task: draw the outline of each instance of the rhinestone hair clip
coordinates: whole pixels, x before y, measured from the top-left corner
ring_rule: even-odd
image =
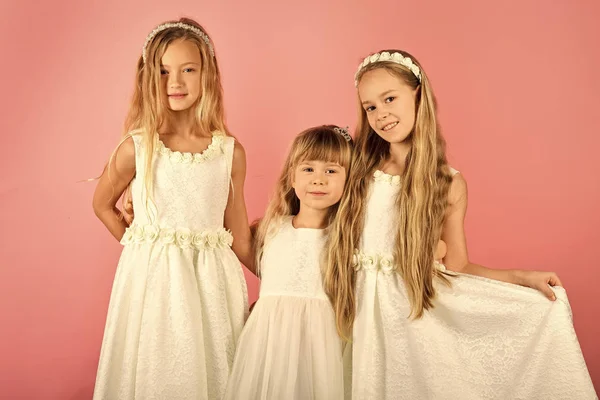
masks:
[[[397,52],[392,53],[386,52],[381,52],[366,57],[360,65],[355,75],[355,86],[358,86],[358,76],[361,70],[368,65],[378,62],[393,62],[401,65],[409,69],[417,78],[421,83],[421,72],[420,68],[416,65],[410,57],[404,57],[401,53]]]
[[[194,33],[199,37],[206,43],[209,48],[210,53],[214,58],[214,50],[212,45],[210,39],[207,34],[200,29],[194,26],[180,22],[175,23],[167,23],[157,26],[147,37],[142,50],[142,54],[144,63],[146,62],[147,56],[147,48],[148,44],[152,41],[157,34],[164,30],[172,28],[178,28],[187,30]]]
[[[348,132],[348,127],[343,128],[337,127],[335,127],[334,130],[337,133],[343,136],[346,141],[350,142],[352,138],[351,137]]]

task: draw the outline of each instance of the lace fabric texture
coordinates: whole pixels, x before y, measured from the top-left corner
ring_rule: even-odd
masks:
[[[390,217],[390,211],[395,209],[395,199],[401,184],[399,178],[376,171],[370,190],[361,247],[354,256],[357,273],[357,313],[354,325],[352,355],[352,396],[354,400],[446,399],[476,400],[597,399],[573,326],[571,308],[564,288],[554,288],[557,299],[554,303],[536,290],[506,283],[468,275],[454,274],[451,288],[441,283],[436,285],[437,293],[434,309],[426,312],[423,318],[415,320],[409,318],[410,308],[405,286],[399,274],[392,269],[397,217]]]
[[[247,312],[247,294],[245,281],[239,261],[231,250],[232,236],[222,225],[228,197],[234,138],[216,134],[207,150],[197,154],[171,151],[158,141],[154,155],[153,196],[146,196],[144,183],[140,177],[133,180],[132,187],[135,220],[122,239],[124,247],[116,272],[109,307],[93,399],[181,400],[221,399],[224,395],[237,343]],[[134,135],[137,177],[144,176],[144,149],[139,136]]]
[[[268,400],[273,399],[300,400],[340,400],[344,398],[342,352],[342,345],[336,329],[334,311],[323,289],[321,263],[325,238],[323,230],[315,229],[294,229],[290,218],[286,218],[267,242],[261,266],[262,276],[260,296],[242,333],[227,391],[226,399]]]

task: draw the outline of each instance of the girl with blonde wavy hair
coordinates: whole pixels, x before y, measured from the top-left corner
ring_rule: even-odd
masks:
[[[359,118],[356,134],[355,157],[348,184],[329,236],[329,258],[324,287],[333,302],[339,334],[352,341],[352,399],[543,399],[596,398],[573,327],[568,300],[556,273],[491,269],[471,263],[468,257],[464,226],[467,203],[467,187],[464,177],[447,165],[444,142],[437,117],[436,102],[429,79],[419,62],[404,50],[386,50],[371,55],[362,62],[355,77],[359,107]],[[435,262],[434,252],[441,238],[447,247],[442,262]]]
[[[275,188],[274,195],[256,232],[255,239],[256,264],[261,281],[260,295],[241,335],[225,399],[342,400],[344,395],[343,388],[342,343],[337,333],[333,308],[323,288],[322,277],[322,263],[325,259],[324,249],[329,226],[336,213],[350,167],[352,151],[350,137],[344,129],[331,125],[309,128],[297,136],[292,145]]]
[[[247,313],[246,285],[239,259],[251,265],[251,239],[243,193],[246,166],[244,149],[229,133],[225,123],[221,82],[213,43],[204,28],[189,18],[160,24],[148,36],[137,64],[135,88],[123,138],[111,156],[94,193],[93,206],[95,213],[112,235],[124,245],[114,280],[102,346],[94,395],[94,399],[221,399],[224,395],[236,345]],[[129,227],[115,204],[129,185],[136,216]]]

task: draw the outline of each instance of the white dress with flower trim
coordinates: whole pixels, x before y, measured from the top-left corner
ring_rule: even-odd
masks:
[[[336,330],[334,310],[323,288],[321,264],[326,233],[321,229],[293,228],[292,219],[288,217],[275,224],[265,246],[261,266],[261,281],[260,296],[241,335],[225,399],[230,400],[342,400],[344,395],[342,352],[342,344]]]
[[[223,226],[225,210],[228,198],[233,155],[234,138],[215,134],[209,147],[202,153],[183,153],[171,151],[158,139],[153,160],[153,195],[147,203],[143,179],[145,167],[144,148],[140,136],[134,134],[136,165],[136,177],[132,183],[132,196],[136,218],[121,240],[124,247],[115,275],[102,346],[94,395],[94,399],[113,400],[139,399],[176,400],[221,399],[224,394],[237,343],[247,312],[247,293],[242,268],[231,248],[233,237]]]
[[[357,312],[353,331],[352,398],[356,400],[400,400],[404,399],[465,400],[597,399],[573,326],[571,309],[564,288],[554,288],[557,300],[553,303],[537,290],[474,276],[454,273],[449,287],[438,282],[435,307],[418,320],[409,320],[410,305],[403,279],[394,271],[392,254],[396,237],[397,217],[391,216],[400,186],[400,178],[377,171],[371,184],[361,245],[355,257],[357,273]]]

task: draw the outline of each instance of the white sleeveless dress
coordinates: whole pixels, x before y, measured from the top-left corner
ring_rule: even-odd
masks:
[[[232,400],[331,400],[343,399],[343,380],[342,345],[336,329],[333,308],[323,289],[321,264],[325,240],[324,231],[319,229],[293,228],[291,218],[285,218],[273,232],[265,246],[261,269],[261,281],[260,296],[242,332],[225,399]]]
[[[355,259],[357,272],[357,313],[353,331],[352,398],[356,400],[387,399],[483,400],[550,399],[578,400],[597,399],[572,323],[571,309],[564,288],[554,288],[557,300],[553,303],[537,290],[474,276],[454,274],[451,287],[438,283],[434,309],[426,312],[420,320],[409,320],[410,305],[403,280],[392,268],[392,256],[396,235],[397,217],[391,216],[400,186],[400,177],[377,171],[371,184],[361,245]]]
[[[183,153],[171,151],[157,140],[154,162],[152,202],[146,208],[144,183],[145,151],[140,136],[134,134],[137,179],[132,182],[132,197],[135,213],[135,219],[122,238],[123,250],[114,279],[93,399],[114,400],[138,399],[175,400],[221,399],[224,395],[237,341],[247,313],[247,290],[241,266],[231,249],[232,235],[223,227],[224,213],[228,198],[233,154],[234,138],[215,134],[209,147],[202,153]]]

